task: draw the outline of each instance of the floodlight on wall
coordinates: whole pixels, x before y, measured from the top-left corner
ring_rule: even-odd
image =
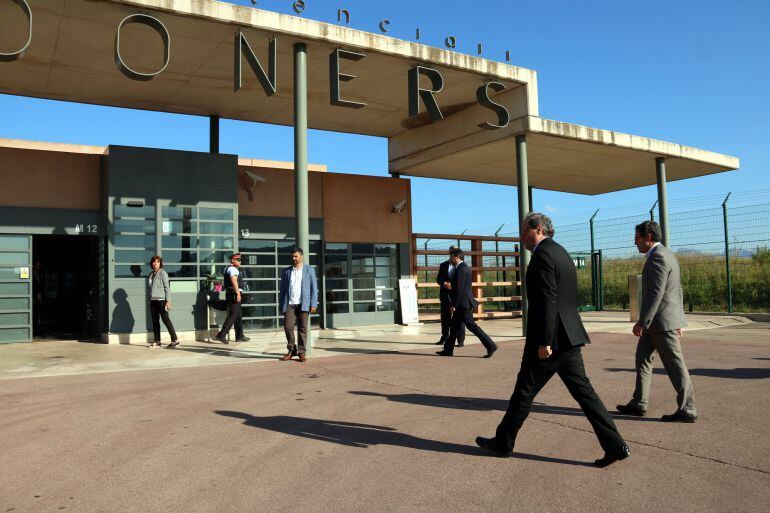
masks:
[[[259,183],[263,183],[267,181],[265,178],[251,171],[245,170],[241,176],[240,183],[247,194],[250,202],[254,201],[253,194],[253,190]]]
[[[399,213],[405,210],[407,203],[407,198],[405,198],[393,205],[391,209],[391,213],[395,213],[393,214]]]
[[[263,183],[267,181],[265,178],[250,171],[246,170],[244,172],[248,177],[252,179],[253,183],[252,186],[254,186],[258,183]]]
[[[144,207],[144,201],[140,200],[133,200],[126,202],[125,205],[130,208],[140,208]]]

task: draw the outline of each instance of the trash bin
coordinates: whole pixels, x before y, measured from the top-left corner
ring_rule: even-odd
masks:
[[[628,275],[628,282],[629,303],[630,315],[630,321],[635,322],[639,321],[642,301],[642,275]]]

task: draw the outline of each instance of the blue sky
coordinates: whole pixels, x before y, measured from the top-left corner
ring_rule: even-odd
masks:
[[[380,19],[390,19],[391,36],[414,40],[415,27],[421,27],[423,43],[441,47],[447,35],[457,36],[459,52],[475,54],[477,42],[485,43],[484,57],[503,61],[506,49],[511,51],[511,63],[538,71],[540,111],[542,117],[661,139],[740,157],[741,171],[673,183],[668,187],[671,204],[700,196],[717,197],[729,191],[770,190],[770,54],[770,2],[763,0],[734,0],[729,4],[714,0],[647,0],[643,2],[543,0],[539,2],[498,1],[306,0],[305,18],[335,23],[338,7],[351,10],[351,27],[377,32]],[[118,144],[207,151],[208,145],[208,119],[202,118],[72,104],[0,95],[0,137],[99,145]],[[515,221],[516,188],[413,178],[414,231],[494,231],[494,225]],[[384,139],[311,131],[309,143],[309,161],[328,164],[330,171],[387,176],[387,143]],[[221,151],[256,158],[292,160],[293,147],[291,128],[223,120]],[[555,219],[576,219],[600,207],[609,214],[631,205],[653,204],[657,196],[654,187],[649,187],[592,197],[535,190],[534,208],[551,213]],[[293,15],[292,0],[260,0],[257,7]],[[447,199],[459,199],[463,209],[455,213],[447,212]],[[234,4],[251,5],[250,0],[233,0]]]

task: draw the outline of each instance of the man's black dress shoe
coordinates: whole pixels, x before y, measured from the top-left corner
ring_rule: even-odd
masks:
[[[464,342],[459,342],[459,340],[456,344],[457,347],[464,347]]]
[[[444,345],[445,341],[444,339],[441,339],[438,341],[433,345]]]
[[[217,334],[214,338],[224,344],[229,344],[229,342],[225,336],[226,335],[221,334]]]
[[[661,418],[662,421],[667,422],[673,422],[694,423],[697,419],[697,415],[690,414],[682,410],[679,410],[673,414],[663,415]]]
[[[442,356],[449,356],[449,357],[453,356],[453,354],[449,352],[443,350],[441,351],[436,352],[437,355]]]
[[[478,446],[486,450],[494,453],[497,457],[507,458],[511,457],[512,453],[504,448],[501,447],[495,443],[494,439],[478,436],[475,440]]]
[[[623,444],[621,448],[611,451],[606,452],[603,458],[595,460],[596,466],[603,468],[608,466],[615,462],[628,458],[630,455],[630,451],[627,445]]]
[[[495,347],[488,351],[488,352],[485,356],[484,354],[484,358],[491,358],[498,348],[496,347]]]
[[[646,410],[643,409],[638,406],[631,404],[633,403],[629,403],[625,405],[617,405],[615,410],[620,413],[626,415],[642,417],[646,414]]]
[[[236,338],[237,343],[238,342],[247,342],[251,339],[249,337],[243,336]]]

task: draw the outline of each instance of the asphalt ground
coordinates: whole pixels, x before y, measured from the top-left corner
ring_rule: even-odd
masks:
[[[523,343],[506,341],[492,359],[482,359],[480,345],[457,349],[454,359],[433,356],[434,347],[392,353],[333,356],[301,362],[269,362],[8,379],[0,380],[0,512],[363,512],[617,511],[770,512],[770,324],[753,324],[686,333],[683,350],[694,382],[699,419],[695,424],[667,424],[657,419],[675,410],[675,394],[658,361],[647,418],[614,416],[633,456],[602,470],[591,464],[602,452],[588,422],[557,377],[544,388],[520,433],[514,459],[492,458],[473,444],[476,435],[491,436],[507,404],[518,371]],[[634,383],[633,361],[635,338],[630,335],[595,333],[584,354],[588,375],[609,409],[628,400]]]

